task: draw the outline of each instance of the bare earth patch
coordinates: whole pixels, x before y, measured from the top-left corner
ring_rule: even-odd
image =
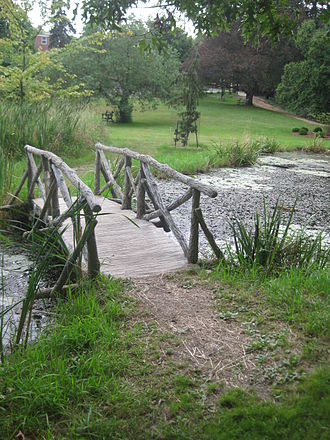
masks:
[[[160,277],[146,278],[133,280],[129,293],[137,300],[140,319],[148,324],[155,323],[159,330],[172,333],[176,343],[171,356],[171,360],[199,370],[204,380],[208,382],[220,383],[225,389],[236,387],[246,389],[252,386],[258,394],[264,397],[269,397],[274,383],[269,378],[266,372],[272,371],[276,372],[277,365],[272,356],[265,356],[260,364],[260,357],[263,351],[251,349],[256,341],[255,336],[244,323],[220,318],[214,292],[206,283],[187,273],[183,272]],[[287,331],[280,324],[276,324],[276,331]],[[289,332],[290,341],[297,343],[295,335]]]

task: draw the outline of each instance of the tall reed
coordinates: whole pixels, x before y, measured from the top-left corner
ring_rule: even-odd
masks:
[[[0,146],[5,154],[10,155],[15,159],[23,155],[25,144],[32,144],[42,149],[46,149],[58,153],[62,153],[70,149],[71,154],[78,153],[81,147],[89,141],[88,137],[80,123],[81,116],[83,111],[86,106],[85,102],[71,102],[59,100],[39,103],[25,103],[21,105],[13,103],[4,102],[0,103]]]
[[[4,152],[0,145],[0,206],[4,204],[5,204],[8,194],[8,192],[10,189],[12,177],[12,163],[10,160],[8,155],[4,153]]]

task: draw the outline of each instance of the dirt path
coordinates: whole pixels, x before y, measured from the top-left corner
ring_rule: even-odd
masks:
[[[323,124],[319,123],[293,114],[285,111],[278,107],[268,103],[261,97],[254,96],[253,99],[253,105],[254,105],[261,108],[279,113],[293,118],[306,123],[318,126]]]
[[[276,361],[268,355],[261,369],[259,360],[260,353],[251,349],[255,343],[256,332],[252,335],[245,323],[221,317],[223,311],[217,297],[218,287],[225,295],[227,287],[210,284],[193,273],[183,272],[160,277],[146,278],[133,281],[128,293],[137,300],[140,320],[147,324],[154,324],[163,332],[172,334],[170,339],[173,343],[171,360],[177,363],[199,371],[201,376],[206,383],[212,382],[219,384],[226,389],[237,387],[247,389],[252,386],[261,397],[266,398],[271,395],[271,384],[265,374],[265,367],[276,372]],[[283,325],[276,322],[276,331],[284,331]],[[290,338],[296,339],[292,331]]]

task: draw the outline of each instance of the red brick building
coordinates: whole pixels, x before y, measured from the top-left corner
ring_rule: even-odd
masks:
[[[49,50],[50,38],[50,34],[48,33],[42,33],[44,34],[40,34],[36,37],[35,42],[34,44],[36,49],[40,49],[43,51],[47,51]]]

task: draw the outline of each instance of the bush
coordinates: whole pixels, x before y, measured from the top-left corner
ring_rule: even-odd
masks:
[[[308,133],[308,129],[304,127],[303,127],[299,129],[299,134],[302,135],[307,135]]]
[[[297,127],[296,127],[292,129],[292,132],[297,133],[298,133],[300,129]]]
[[[317,126],[318,127],[315,127],[313,131],[315,132],[313,133],[323,132],[323,129],[321,127]]]

